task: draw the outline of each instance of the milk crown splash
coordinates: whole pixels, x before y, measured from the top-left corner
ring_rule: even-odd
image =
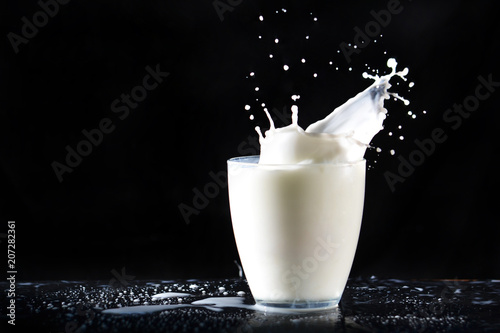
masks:
[[[259,127],[255,127],[260,136],[261,151],[259,164],[302,164],[325,163],[350,163],[360,161],[363,157],[367,147],[374,136],[383,128],[382,124],[386,116],[387,111],[384,107],[384,100],[392,96],[401,100],[407,105],[408,101],[394,93],[387,92],[391,86],[389,82],[393,76],[400,76],[404,81],[408,71],[408,67],[401,71],[396,71],[397,61],[392,58],[387,61],[387,66],[391,68],[392,72],[383,76],[363,74],[363,78],[370,78],[375,81],[367,88],[337,108],[325,118],[314,123],[307,127],[305,131],[298,125],[298,106],[292,106],[292,125],[276,129],[268,112],[266,112],[270,122],[270,128],[263,136]]]

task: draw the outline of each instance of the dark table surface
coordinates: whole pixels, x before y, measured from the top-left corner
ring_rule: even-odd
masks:
[[[15,326],[8,324],[8,310],[5,302],[1,308],[3,332],[220,332],[309,332],[313,331],[366,332],[500,332],[500,280],[403,280],[371,278],[350,279],[338,308],[331,310],[312,313],[272,313],[256,309],[245,279],[161,281],[131,281],[116,279],[108,281],[66,281],[16,282]],[[7,296],[9,285],[2,281],[1,286]],[[10,302],[9,297],[2,297],[4,301]]]

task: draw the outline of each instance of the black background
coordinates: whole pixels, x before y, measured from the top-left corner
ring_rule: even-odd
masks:
[[[386,10],[388,1],[355,2],[340,5],[325,1],[232,1],[229,9],[218,14],[213,1],[71,1],[62,6],[16,54],[7,34],[22,34],[23,16],[33,23],[33,15],[42,9],[36,2],[7,1],[0,9],[1,36],[0,53],[0,233],[6,234],[8,220],[15,220],[18,279],[110,279],[123,269],[134,278],[204,278],[237,276],[237,252],[232,233],[226,188],[215,187],[216,195],[187,220],[180,214],[179,204],[193,206],[194,188],[203,192],[212,179],[209,174],[225,172],[227,158],[257,152],[248,141],[257,137],[254,126],[269,126],[259,103],[265,102],[268,109],[290,110],[292,94],[299,94],[299,122],[303,127],[321,118],[371,83],[361,77],[367,66],[385,71],[388,57],[397,58],[400,68],[409,67],[414,88],[398,90],[413,102],[408,106],[388,100],[386,106],[390,112],[385,129],[374,139],[373,146],[383,148],[380,154],[370,149],[365,208],[359,245],[351,275],[415,278],[491,278],[500,276],[497,161],[500,88],[454,130],[443,119],[444,112],[474,93],[480,75],[500,82],[498,10],[488,1],[401,1],[402,11],[393,16],[378,36],[354,53],[350,64],[339,50],[340,43],[354,43],[355,27],[362,29],[374,19],[370,11]],[[388,171],[398,173],[399,156],[408,157],[416,148],[414,140],[429,138],[434,128],[442,128],[448,138],[392,192],[383,175]],[[59,183],[51,164],[55,161],[64,163],[67,145],[74,148],[85,138],[81,131],[96,129],[103,118],[110,118],[115,128]],[[111,108],[111,103],[142,83],[149,66],[170,74],[122,121]],[[251,121],[244,105],[250,104],[256,119]],[[406,112],[411,111],[418,116],[413,120]]]

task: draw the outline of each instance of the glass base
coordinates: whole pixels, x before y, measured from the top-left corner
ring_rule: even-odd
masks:
[[[256,300],[256,305],[259,307],[265,307],[265,310],[283,312],[281,311],[292,312],[304,312],[321,311],[326,310],[333,309],[337,307],[340,299],[324,301],[301,301],[279,302],[271,302],[259,300]]]

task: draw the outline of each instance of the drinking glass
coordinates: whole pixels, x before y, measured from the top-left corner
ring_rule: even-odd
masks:
[[[264,165],[258,163],[259,155],[228,159],[228,187],[232,225],[240,259],[251,291],[257,305],[295,310],[318,310],[336,307],[340,300],[346,284],[355,254],[362,218],[364,198],[366,160],[353,163],[327,164]]]

